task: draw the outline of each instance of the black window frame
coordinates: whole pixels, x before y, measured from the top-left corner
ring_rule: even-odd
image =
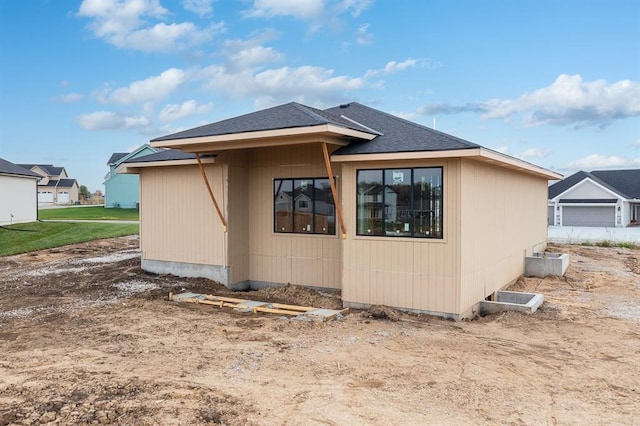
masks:
[[[444,240],[444,166],[412,167],[401,166],[392,168],[368,168],[356,169],[356,189],[355,194],[356,198],[355,209],[356,236],[373,237],[398,238],[416,238],[421,239]],[[390,170],[411,170],[410,208],[407,214],[411,217],[410,228],[410,235],[398,235],[390,234],[385,231],[387,223],[386,218],[386,214],[382,213],[381,234],[361,233],[359,223],[359,210],[360,206],[358,197],[359,195],[359,176],[361,171],[376,172],[380,172],[382,180],[381,202],[383,207],[386,208],[386,200],[384,188],[388,185],[385,180],[386,172]],[[416,235],[415,227],[416,209],[414,203],[416,198],[415,195],[415,170],[439,170],[440,174],[439,202],[438,205],[438,221],[439,235]]]
[[[272,220],[273,228],[273,232],[277,234],[288,234],[326,236],[337,236],[338,225],[336,221],[337,217],[337,211],[332,195],[331,198],[331,205],[333,205],[333,232],[316,232],[316,226],[317,222],[316,217],[316,194],[315,189],[316,181],[329,181],[329,177],[319,177],[301,177],[273,178],[273,197],[272,201],[273,215]],[[292,196],[295,191],[295,181],[300,181],[307,180],[311,182],[313,196],[310,201],[311,210],[311,231],[296,231],[295,220],[296,204],[295,197],[292,197],[291,224],[291,231],[283,231],[278,229],[277,224],[277,214],[276,205],[278,193],[276,186],[277,182],[290,181],[292,189]],[[336,181],[334,176],[334,183]]]

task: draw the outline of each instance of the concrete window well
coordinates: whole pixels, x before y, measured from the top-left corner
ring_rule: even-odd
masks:
[[[542,253],[533,253],[533,255],[525,257],[525,271],[524,275],[527,277],[538,277],[543,278],[549,275],[563,276],[569,264],[569,255],[561,253],[552,253],[544,252]]]
[[[507,291],[497,291],[495,294],[494,300],[485,300],[480,303],[480,315],[483,316],[490,314],[507,311],[515,311],[530,314],[535,313],[544,301],[544,296],[540,294],[519,292]]]

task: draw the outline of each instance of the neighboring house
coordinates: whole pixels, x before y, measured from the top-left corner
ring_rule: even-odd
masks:
[[[37,200],[37,182],[40,177],[39,175],[26,169],[1,158],[0,159],[0,225],[36,221],[38,205]]]
[[[548,199],[548,224],[559,226],[618,227],[624,227],[637,224],[640,219],[640,168],[630,170],[607,170],[587,172],[580,171],[550,186]]]
[[[547,247],[546,208],[548,181],[561,179],[560,174],[354,102],[322,111],[293,102],[151,140],[151,146],[171,149],[124,162],[117,172],[139,174],[141,186],[141,229],[142,268],[151,272],[211,278],[235,290],[287,284],[341,289],[344,306],[361,307],[380,304],[458,319],[475,316],[479,302],[513,283],[524,273],[524,257]],[[374,213],[370,204],[379,203],[379,210]],[[296,217],[305,222],[297,227]]]
[[[79,200],[79,186],[75,178],[69,178],[64,167],[58,167],[48,164],[20,164],[18,165],[33,172],[40,176],[41,178],[38,184],[38,203],[43,204],[76,204]]]
[[[146,144],[129,153],[113,153],[107,163],[110,169],[108,173],[105,177],[104,186],[105,184],[105,208],[135,208],[139,206],[139,177],[136,175],[130,175],[117,173],[116,169],[122,162],[154,153],[159,150]]]

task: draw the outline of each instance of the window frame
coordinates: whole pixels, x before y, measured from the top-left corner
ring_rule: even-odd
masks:
[[[444,226],[444,166],[416,166],[412,167],[399,165],[398,167],[372,168],[360,168],[356,169],[355,184],[355,237],[390,238],[403,238],[444,241],[445,237]],[[395,235],[386,233],[386,214],[382,213],[382,221],[381,225],[382,233],[378,234],[361,233],[358,221],[362,218],[359,217],[359,176],[361,171],[380,172],[382,180],[381,185],[383,189],[380,197],[383,208],[386,208],[385,188],[388,184],[385,179],[386,172],[392,170],[402,170],[410,170],[410,195],[411,193],[409,214],[411,218],[410,226],[410,230],[411,235]],[[425,235],[416,235],[415,228],[416,209],[414,205],[415,201],[415,170],[439,170],[440,174],[440,185],[439,204],[437,209],[440,234],[439,236]]]
[[[272,179],[272,189],[273,193],[272,198],[272,233],[279,234],[315,236],[337,236],[338,226],[336,219],[337,210],[332,197],[330,199],[333,210],[333,216],[334,220],[333,227],[333,232],[316,232],[316,205],[317,201],[315,195],[315,189],[316,181],[324,180],[328,182],[329,177],[314,177],[276,177]],[[277,218],[276,203],[278,194],[276,191],[276,182],[290,181],[292,189],[292,196],[295,192],[295,181],[303,181],[301,180],[311,181],[311,185],[313,192],[313,197],[308,204],[311,208],[311,224],[312,230],[309,232],[296,231],[295,226],[295,212],[299,211],[296,207],[295,197],[292,197],[291,224],[291,231],[282,231],[277,229]],[[335,176],[333,182],[337,182]]]

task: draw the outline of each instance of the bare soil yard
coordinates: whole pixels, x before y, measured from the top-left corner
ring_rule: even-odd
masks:
[[[236,425],[361,424],[640,424],[640,251],[621,248],[557,246],[551,250],[571,253],[571,262],[565,278],[521,279],[514,289],[544,293],[546,302],[534,316],[506,312],[462,323],[386,310],[353,311],[340,320],[324,323],[286,319],[275,315],[243,313],[208,306],[168,302],[167,292],[184,290],[229,296],[224,288],[208,281],[146,274],[139,267],[138,239],[127,236],[0,259],[0,424],[224,424]],[[331,308],[340,308],[339,295],[289,287],[250,293],[247,298]]]

